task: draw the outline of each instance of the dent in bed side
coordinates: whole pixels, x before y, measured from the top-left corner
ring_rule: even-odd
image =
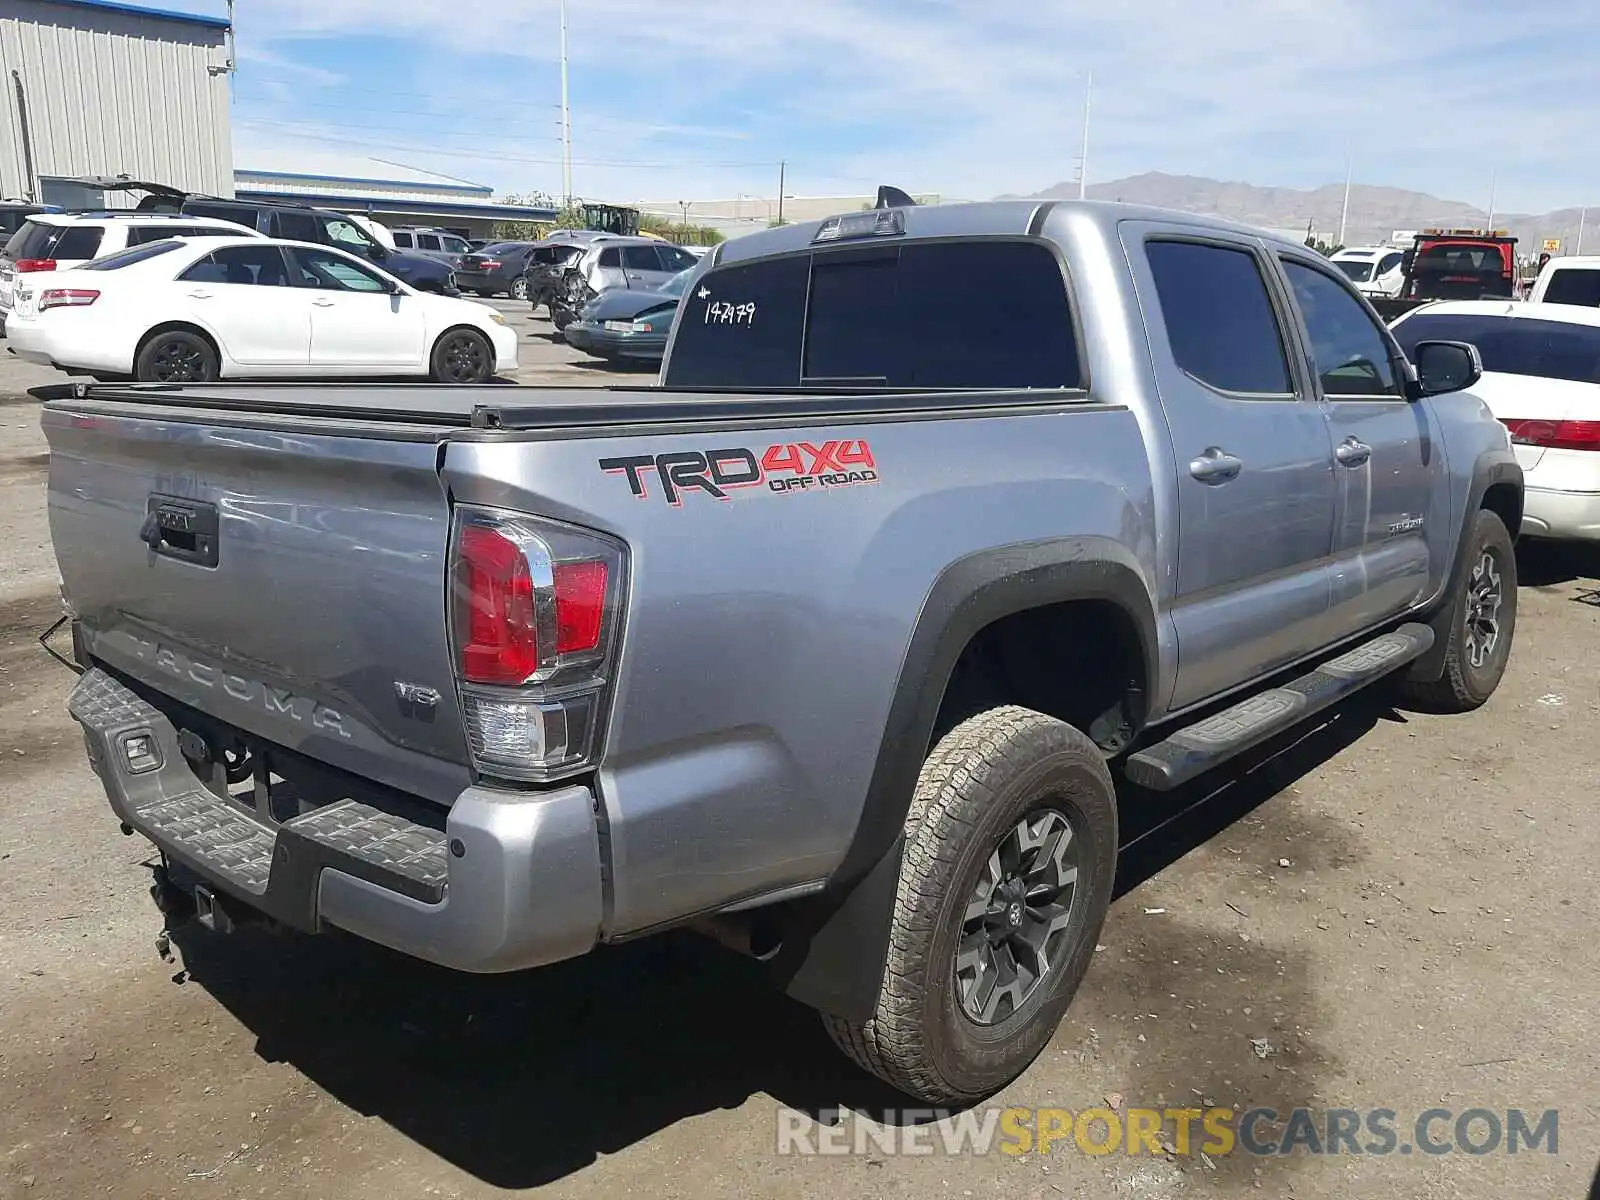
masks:
[[[937,578],[924,603],[903,663],[866,798],[850,846],[823,893],[799,905],[788,918],[785,943],[772,968],[793,998],[835,1015],[862,1021],[871,1010],[881,980],[890,920],[897,884],[904,822],[952,672],[962,652],[981,630],[1015,613],[1069,601],[1101,601],[1115,606],[1133,624],[1139,645],[1137,704],[1141,710],[1125,714],[1136,727],[1146,717],[1142,707],[1157,670],[1158,641],[1153,593],[1129,550],[1108,538],[1067,537],[981,551],[952,564]]]

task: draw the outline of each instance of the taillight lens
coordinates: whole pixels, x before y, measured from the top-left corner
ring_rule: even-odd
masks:
[[[17,273],[52,272],[57,269],[57,260],[46,258],[41,259],[31,258],[23,258],[15,261],[14,268]]]
[[[483,260],[480,264],[480,270],[495,270],[501,267],[502,264],[496,260]]]
[[[79,307],[91,305],[100,297],[100,291],[91,289],[68,289],[52,288],[41,291],[38,307],[40,312],[56,307]]]
[[[496,528],[469,523],[462,528],[457,549],[455,595],[460,674],[466,682],[501,685],[522,684],[534,675],[540,664],[530,567],[520,546]]]
[[[474,764],[481,774],[504,779],[544,781],[586,770],[597,758],[601,720],[617,648],[625,552],[613,539],[556,522],[462,506],[457,508],[451,562],[451,616],[464,719]]]
[[[1584,420],[1503,419],[1502,423],[1508,427],[1513,443],[1555,449],[1586,450],[1600,450],[1600,421]]]

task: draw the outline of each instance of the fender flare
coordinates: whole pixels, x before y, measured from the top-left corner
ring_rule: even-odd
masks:
[[[1065,537],[990,549],[956,561],[939,575],[925,598],[905,654],[864,804],[850,846],[820,894],[798,903],[783,921],[783,946],[771,964],[775,976],[788,995],[812,1007],[849,1020],[865,1021],[875,1006],[883,972],[900,867],[904,822],[951,673],[970,639],[994,621],[1036,607],[1078,600],[1104,600],[1123,610],[1137,631],[1147,692],[1157,673],[1157,628],[1154,598],[1132,554],[1117,542],[1101,537]]]
[[[1432,682],[1442,677],[1454,608],[1452,598],[1459,594],[1467,568],[1467,547],[1475,527],[1477,513],[1484,508],[1484,500],[1490,488],[1499,484],[1514,483],[1520,496],[1523,489],[1523,470],[1510,451],[1492,450],[1484,452],[1475,462],[1454,554],[1444,587],[1434,601],[1427,620],[1435,635],[1432,647],[1415,661],[1406,672],[1406,678],[1415,682]],[[1508,530],[1514,542],[1518,535],[1518,528]]]

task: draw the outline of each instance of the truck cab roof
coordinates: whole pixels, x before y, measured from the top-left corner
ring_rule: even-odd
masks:
[[[1041,232],[1046,214],[1061,214],[1108,229],[1123,221],[1144,220],[1181,224],[1257,237],[1268,243],[1303,250],[1305,245],[1257,227],[1212,216],[1109,201],[1029,199],[863,210],[757,232],[722,244],[715,250],[713,266],[810,249],[815,245],[871,241],[888,234],[864,234],[857,231],[879,217],[888,224],[900,223],[896,235],[910,239],[939,237],[1018,236]],[[821,237],[825,228],[833,227],[842,222],[843,234]]]

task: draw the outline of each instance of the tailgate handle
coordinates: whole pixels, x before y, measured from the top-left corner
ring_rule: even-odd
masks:
[[[139,537],[153,553],[206,567],[217,567],[219,560],[219,515],[214,504],[156,494],[149,497],[146,516],[139,531]]]

